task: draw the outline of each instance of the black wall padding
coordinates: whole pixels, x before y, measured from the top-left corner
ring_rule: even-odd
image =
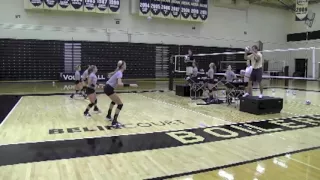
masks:
[[[0,80],[47,80],[56,79],[58,73],[64,70],[63,54],[64,50],[64,46],[63,42],[59,41],[30,40],[3,39],[0,39]]]

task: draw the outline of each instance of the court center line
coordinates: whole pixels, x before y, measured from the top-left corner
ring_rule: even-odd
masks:
[[[320,171],[320,168],[313,166],[309,164],[303,162],[294,158],[289,157],[287,158],[296,162],[304,165],[312,168]]]
[[[0,128],[2,126],[9,117],[11,114],[19,104],[23,97],[21,96],[17,103],[15,105],[10,111],[0,125]]]

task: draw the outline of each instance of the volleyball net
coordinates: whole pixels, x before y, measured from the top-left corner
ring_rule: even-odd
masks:
[[[319,79],[320,74],[319,72],[320,60],[316,57],[320,57],[320,47],[308,47],[306,48],[297,48],[281,49],[265,50],[261,51],[264,60],[263,69],[263,79],[264,83],[270,83],[270,81],[281,80],[291,80],[310,81]],[[209,63],[214,63],[216,67],[216,71],[215,77],[224,76],[228,66],[230,65],[233,71],[240,77],[240,70],[245,70],[247,61],[244,58],[245,51],[240,51],[236,52],[226,52],[206,54],[193,54],[199,72],[207,72],[209,68]],[[174,55],[171,60],[169,74],[170,72],[169,85],[169,90],[173,90],[174,83],[175,84],[183,83],[183,79],[186,75],[186,65],[185,61],[186,55]]]

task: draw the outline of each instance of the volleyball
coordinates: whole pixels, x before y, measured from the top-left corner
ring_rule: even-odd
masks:
[[[245,51],[248,52],[250,51],[250,47],[248,45],[246,48],[245,46]]]
[[[308,99],[306,102],[306,105],[310,105],[311,103],[310,99],[309,101]]]
[[[184,60],[186,60],[190,59],[189,58],[188,54],[187,56],[186,54],[184,58],[186,59]]]

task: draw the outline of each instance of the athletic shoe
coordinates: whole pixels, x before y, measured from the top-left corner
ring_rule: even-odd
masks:
[[[112,121],[113,120],[112,117],[107,115],[106,118],[107,120]]]
[[[94,108],[94,112],[97,113],[101,113],[101,111],[97,108],[98,109]]]
[[[89,117],[90,117],[92,116],[88,113],[84,112],[84,116]]]
[[[116,123],[112,123],[112,127],[116,129],[119,129],[124,126],[118,122],[114,122]]]
[[[245,93],[242,97],[246,97],[249,96],[249,93]]]

